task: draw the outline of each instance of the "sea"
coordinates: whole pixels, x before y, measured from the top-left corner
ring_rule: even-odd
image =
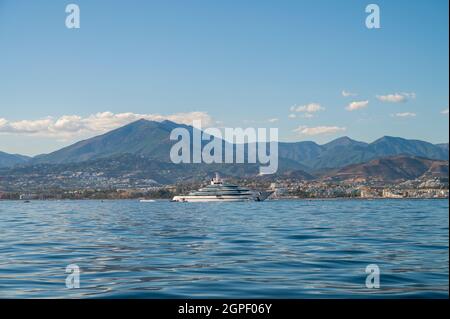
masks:
[[[428,200],[354,200],[276,200],[261,202],[221,203],[177,203],[161,200],[145,203],[133,200],[30,201],[0,201],[0,298],[300,298],[449,298],[449,200]]]

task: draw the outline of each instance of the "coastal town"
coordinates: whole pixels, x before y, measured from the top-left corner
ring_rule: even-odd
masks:
[[[142,198],[165,199],[188,192],[202,186],[203,182],[195,181],[188,181],[165,185],[160,185],[154,180],[147,178],[136,178],[132,176],[107,177],[100,173],[74,172],[63,172],[55,176],[37,177],[26,176],[9,181],[5,178],[1,181],[0,200],[27,200],[76,199],[137,199]],[[254,178],[230,179],[230,181],[251,189],[264,190],[274,191],[270,199],[294,199],[365,198],[369,199],[384,198],[449,198],[449,187],[448,178],[436,177],[420,178],[394,183],[366,180],[336,181],[324,180],[303,180],[282,178],[264,179]]]

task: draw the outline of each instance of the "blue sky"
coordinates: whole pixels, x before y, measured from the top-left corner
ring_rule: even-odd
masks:
[[[0,0],[0,151],[32,155],[52,151],[85,137],[91,136],[133,118],[132,114],[117,116],[122,113],[164,117],[189,119],[195,110],[208,117],[211,125],[233,127],[278,127],[280,139],[285,141],[312,140],[323,143],[343,135],[369,142],[384,135],[421,139],[436,143],[448,141],[448,111],[449,95],[448,0],[383,1],[335,0],[287,1],[246,0],[208,1],[191,0],[139,1],[73,0],[81,8],[81,28],[76,30],[65,27],[67,1],[51,0],[32,1],[18,0]],[[367,29],[365,8],[368,3],[377,3],[381,10],[381,29]],[[98,131],[93,126],[99,117],[102,122]],[[353,102],[356,110],[348,111],[348,105]],[[343,96],[342,91],[358,95]]]

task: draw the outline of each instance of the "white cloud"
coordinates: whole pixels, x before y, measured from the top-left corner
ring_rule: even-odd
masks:
[[[33,134],[47,130],[52,124],[52,119],[48,117],[43,119],[35,120],[25,120],[10,122],[5,119],[0,119],[0,132],[10,133],[29,134]]]
[[[345,90],[344,89],[341,93],[343,97],[351,97],[359,95],[356,93],[349,92]]]
[[[307,113],[301,114],[297,116],[297,114],[292,113],[288,115],[288,118],[294,119],[298,117],[303,118],[310,119],[308,118],[313,118],[314,116],[313,114],[309,113]]]
[[[279,119],[277,118],[272,118],[267,121],[270,123],[274,123],[279,121]]]
[[[408,112],[404,112],[402,113],[398,113],[392,114],[392,116],[397,117],[416,117],[416,113]]]
[[[414,93],[395,93],[391,94],[383,95],[378,95],[376,96],[378,100],[382,102],[397,103],[402,103],[406,102],[410,99],[414,99],[416,98],[416,94]]]
[[[449,115],[449,108],[443,110],[442,109],[441,114],[445,115]]]
[[[306,105],[294,106],[293,106],[290,108],[291,112],[296,112],[313,113],[324,110],[326,109],[319,104],[317,103],[310,103]]]
[[[328,126],[321,126],[313,127],[301,126],[296,129],[292,130],[303,135],[311,136],[318,135],[333,134],[346,131],[346,127]]]
[[[350,103],[346,108],[346,110],[351,111],[362,109],[367,107],[369,103],[369,101],[367,100],[363,101],[355,101]]]
[[[202,126],[207,127],[215,123],[207,113],[203,112],[178,113],[170,115],[126,113],[122,113],[102,112],[83,117],[76,115],[65,115],[58,118],[50,117],[34,120],[9,121],[0,117],[0,133],[35,135],[37,136],[52,137],[60,139],[68,139],[83,136],[91,136],[96,134],[103,133],[141,119],[161,122],[167,120],[182,124],[192,125],[193,120],[202,120]]]
[[[304,113],[301,117],[306,118],[312,118],[314,113],[325,110],[324,106],[323,108],[319,103],[308,103],[310,104],[296,106],[292,106],[290,109],[291,113],[292,112]],[[289,115],[290,118],[294,118],[297,116],[290,114],[292,115]]]

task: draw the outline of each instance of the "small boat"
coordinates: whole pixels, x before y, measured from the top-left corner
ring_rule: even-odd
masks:
[[[138,202],[144,203],[148,203],[155,202],[155,200],[149,199],[142,199]]]
[[[236,185],[225,183],[216,173],[216,177],[212,179],[209,185],[196,191],[192,192],[187,195],[173,197],[172,201],[177,202],[230,202],[253,201],[263,201],[269,197],[274,191],[252,191],[246,188],[240,187]]]

